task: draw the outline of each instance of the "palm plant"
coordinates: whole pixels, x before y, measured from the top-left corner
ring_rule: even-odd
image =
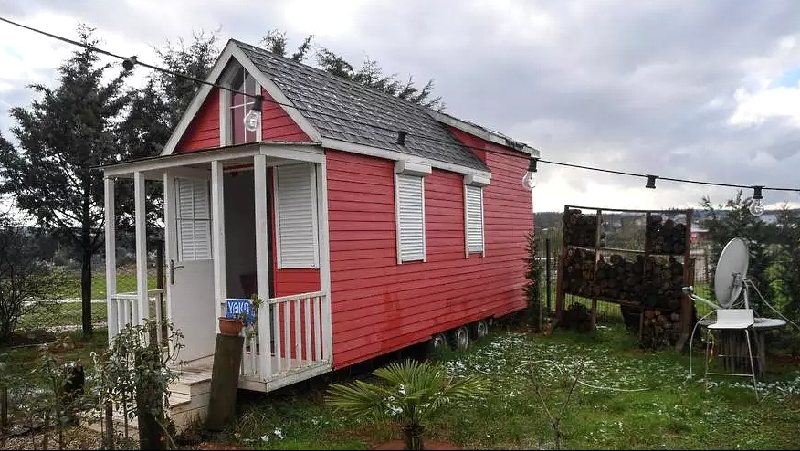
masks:
[[[351,417],[389,418],[401,423],[406,450],[424,450],[422,437],[424,427],[442,411],[446,405],[474,397],[485,391],[486,387],[484,380],[473,376],[461,378],[449,377],[440,366],[408,360],[403,363],[393,363],[372,373],[383,381],[381,385],[357,381],[349,385],[333,384],[329,389],[325,401],[337,411]]]

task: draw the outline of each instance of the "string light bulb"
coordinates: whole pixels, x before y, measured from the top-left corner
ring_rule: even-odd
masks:
[[[256,132],[258,128],[260,120],[260,113],[261,113],[263,97],[261,95],[257,95],[255,98],[252,109],[248,112],[244,119],[245,129],[249,132]]]
[[[764,212],[764,207],[762,201],[763,197],[762,192],[763,186],[755,185],[757,186],[753,186],[753,192],[752,201],[749,207],[749,210],[752,215],[756,217],[760,217]]]
[[[536,180],[537,164],[538,158],[532,157],[530,160],[528,169],[522,180],[523,187],[531,191],[536,185]]]

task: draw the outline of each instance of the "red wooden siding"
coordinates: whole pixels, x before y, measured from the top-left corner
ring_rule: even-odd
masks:
[[[448,126],[449,131],[460,141],[465,145],[469,147],[471,151],[477,155],[485,164],[486,162],[486,150],[495,150],[502,149],[502,147],[493,143],[487,142],[475,136],[455,128]]]
[[[492,170],[492,182],[484,191],[486,258],[478,255],[465,256],[463,175],[436,170],[425,179],[427,262],[396,264],[394,177],[394,162],[366,156],[326,150],[328,173],[333,325],[333,354],[336,369],[429,339],[431,335],[472,321],[521,309],[525,306],[521,291],[524,281],[525,234],[532,228],[531,194],[523,189],[519,181],[527,167],[527,158],[486,152],[487,163]]]
[[[176,147],[175,153],[183,153],[212,148],[220,147],[220,98],[218,88],[213,88],[195,117],[187,128]],[[268,94],[266,90],[262,89],[264,100],[262,107],[262,141],[274,141],[307,142],[312,141],[289,116],[281,106],[271,101],[272,97]]]
[[[271,243],[273,257],[270,264],[274,271],[273,286],[275,297],[279,297],[310,292],[319,291],[321,286],[319,269],[311,268],[279,269],[277,256],[278,254],[276,232],[277,234],[277,226],[274,226],[272,230]],[[270,196],[272,197],[272,208],[270,212],[270,219],[273,225],[277,224],[275,213],[275,193],[273,179],[274,172],[270,168],[268,179]]]
[[[217,88],[213,88],[199,110],[195,117],[187,128],[180,140],[175,149],[175,153],[182,153],[191,152],[203,149],[214,148],[219,147],[220,143],[219,102],[219,92]]]
[[[265,89],[262,89],[262,94],[264,98],[262,105],[262,141],[278,141],[307,142],[312,141],[289,116],[283,108],[283,107],[272,101],[273,99]]]

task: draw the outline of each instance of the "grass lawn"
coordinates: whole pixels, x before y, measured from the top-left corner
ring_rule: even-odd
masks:
[[[17,326],[17,330],[22,331],[42,329],[59,326],[76,325],[81,325],[81,303],[61,303],[59,304],[41,304],[30,307],[24,312],[19,321]],[[103,322],[107,321],[107,310],[106,303],[93,302],[91,305],[93,323]]]
[[[137,290],[137,282],[136,273],[117,273],[117,293],[134,292]],[[91,287],[92,299],[106,299],[106,280],[105,273],[98,273],[93,274]],[[81,299],[80,273],[71,274],[67,285],[64,289],[62,296],[67,299]],[[156,277],[152,273],[148,278],[148,289],[156,288]]]
[[[665,351],[649,353],[638,350],[633,339],[618,326],[583,335],[558,330],[550,337],[510,331],[496,333],[465,352],[453,353],[443,358],[443,364],[451,374],[480,374],[491,380],[492,392],[470,405],[450,408],[428,431],[428,438],[446,440],[466,449],[527,449],[552,446],[552,432],[542,406],[534,391],[531,374],[535,373],[542,384],[543,395],[553,411],[563,402],[569,386],[566,375],[585,362],[585,372],[562,421],[563,438],[562,447],[566,449],[653,448],[674,449],[798,449],[800,445],[800,372],[797,367],[770,365],[773,372],[760,386],[762,402],[755,402],[752,387],[745,378],[687,379],[688,355]],[[304,386],[291,393],[247,396],[239,406],[237,425],[232,432],[239,444],[257,449],[367,449],[385,440],[401,438],[397,428],[382,422],[344,420],[324,405],[321,391],[311,391]]]

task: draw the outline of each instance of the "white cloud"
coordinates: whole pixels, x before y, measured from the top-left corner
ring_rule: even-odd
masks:
[[[775,118],[788,120],[794,125],[800,127],[800,85],[793,87],[783,87],[767,88],[753,92],[749,92],[743,89],[737,90],[734,97],[738,104],[736,109],[730,118],[730,123],[736,125],[750,125],[762,123],[767,120]]]

